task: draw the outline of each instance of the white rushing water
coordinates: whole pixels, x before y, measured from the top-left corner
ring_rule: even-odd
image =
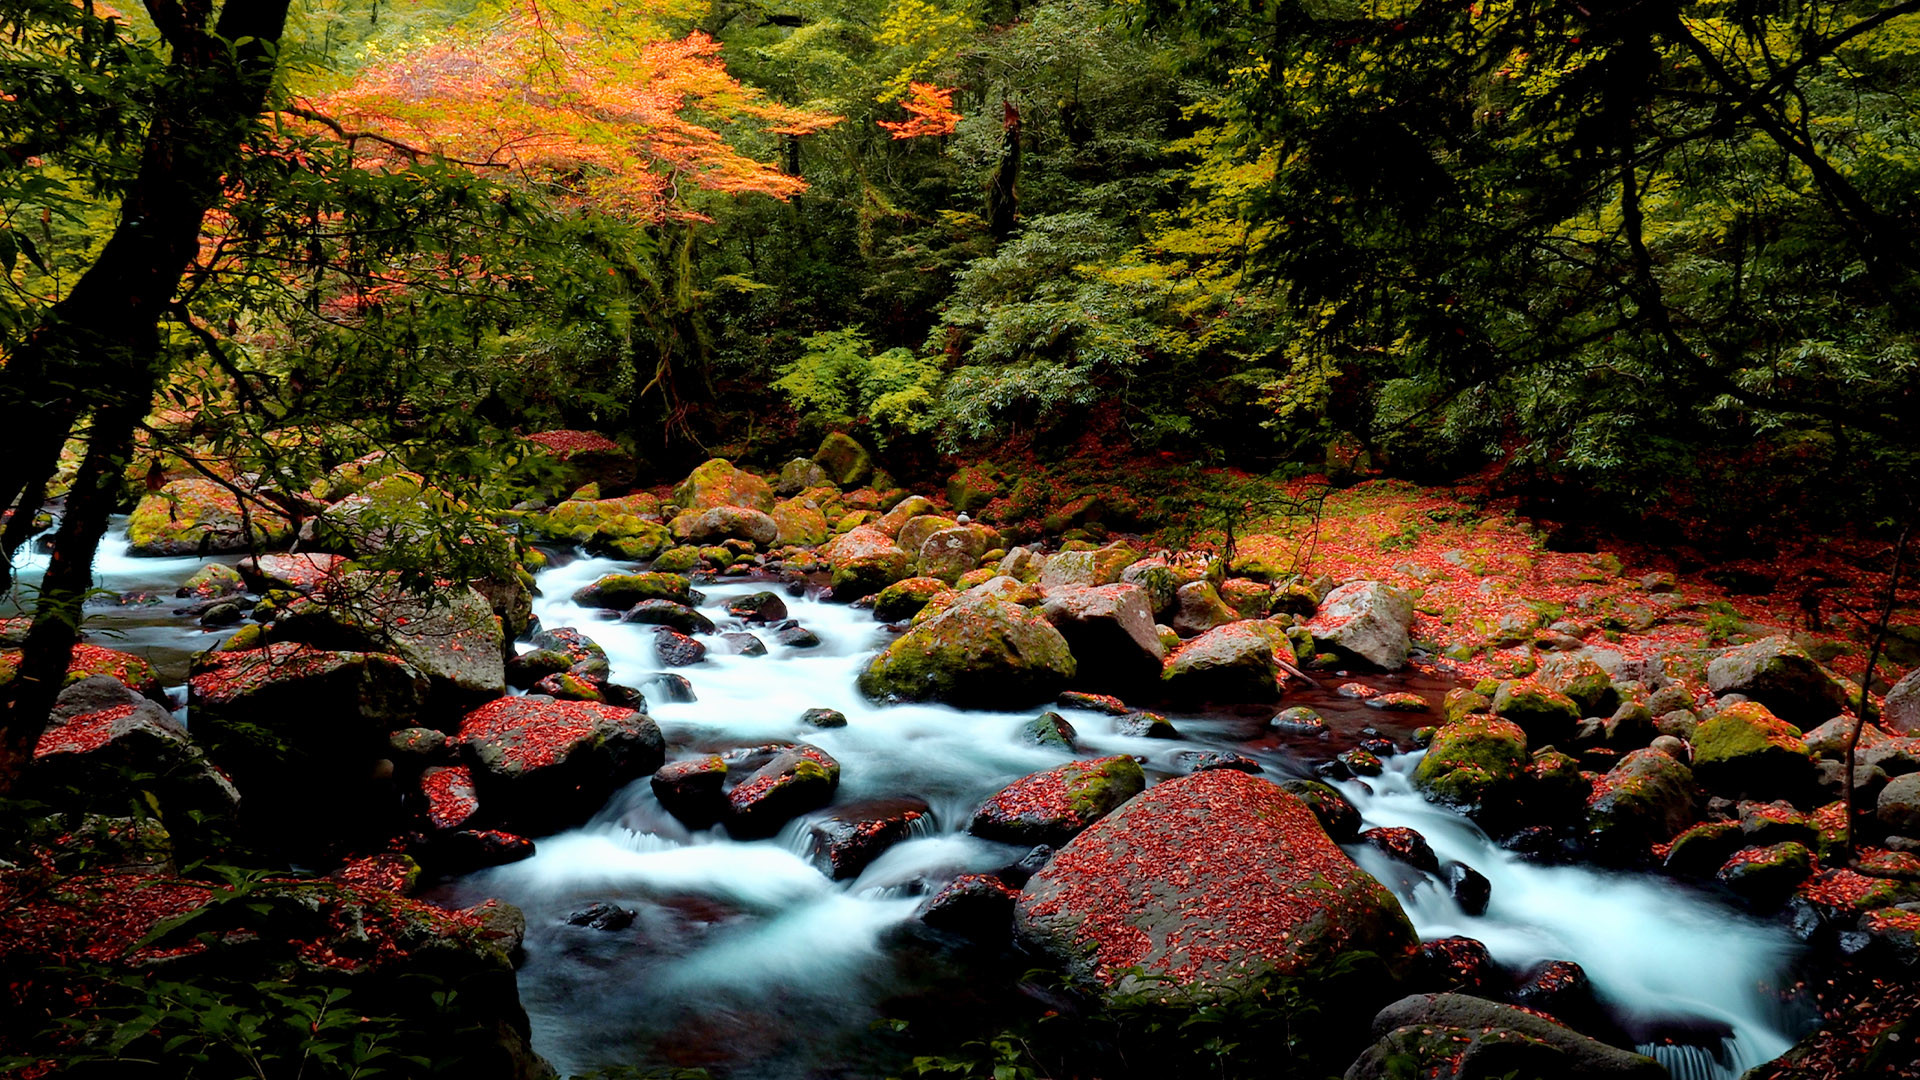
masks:
[[[995,1009],[1026,964],[991,973],[903,932],[924,897],[958,874],[1003,868],[1024,852],[961,832],[977,804],[1014,778],[1067,761],[1067,752],[1026,744],[1017,732],[1038,710],[993,714],[928,705],[874,706],[856,691],[855,676],[889,635],[866,611],[785,596],[792,615],[822,640],[818,649],[787,649],[762,632],[768,656],[729,655],[717,636],[705,663],[684,669],[698,700],[672,704],[650,689],[650,712],[668,737],[670,758],[772,742],[810,741],[844,766],[836,804],[908,795],[928,802],[932,819],[849,881],[833,882],[807,857],[803,821],[766,840],[732,841],[722,829],[690,830],[662,811],[644,779],[626,787],[583,827],[538,840],[534,857],[467,877],[451,890],[460,903],[495,896],[525,908],[530,923],[520,985],[539,1049],[565,1073],[622,1061],[674,1059],[740,1077],[873,1076],[862,1064],[875,1053],[868,1025],[919,999],[921,1010]],[[1411,886],[1372,848],[1353,849],[1357,859],[1395,887],[1422,937],[1473,936],[1512,970],[1543,960],[1577,961],[1607,1004],[1633,1017],[1730,1030],[1725,1042],[1648,1048],[1685,1080],[1724,1080],[1787,1049],[1792,1023],[1767,990],[1792,963],[1793,941],[1782,929],[1750,920],[1712,897],[1660,877],[1527,863],[1495,846],[1466,819],[1421,800],[1406,781],[1415,756],[1392,758],[1386,776],[1343,786],[1369,824],[1415,827],[1443,860],[1463,861],[1490,879],[1493,897],[1484,916],[1468,916],[1431,879]],[[606,559],[582,559],[541,573],[536,611],[545,627],[576,626],[607,650],[616,681],[646,688],[660,673],[650,626],[622,624],[571,603],[570,594],[604,574],[632,568]],[[1249,725],[1225,718],[1175,717],[1185,738],[1172,742],[1114,735],[1107,716],[1063,710],[1079,732],[1080,756],[1133,753],[1164,774],[1179,751],[1210,747],[1251,754],[1276,778],[1300,774],[1301,762],[1243,743]],[[102,609],[110,647],[179,658],[216,638],[162,607]],[[116,529],[95,561],[99,587],[170,594],[205,559],[134,559]],[[599,900],[635,911],[634,927],[614,934],[567,924],[567,915]],[[778,585],[732,583],[706,587],[702,611],[727,631],[726,599]],[[807,708],[840,709],[848,726],[818,731],[799,721]],[[44,567],[44,556],[26,555],[20,570],[30,583]]]
[[[527,906],[533,924],[522,982],[536,1026],[536,1046],[564,1069],[591,1065],[626,1040],[636,1049],[686,1046],[667,1032],[677,1022],[698,1026],[746,1076],[805,1075],[805,1056],[785,1058],[827,1015],[844,1032],[883,1015],[882,999],[912,989],[890,956],[889,933],[911,919],[920,897],[958,874],[1004,867],[1021,852],[960,833],[973,808],[1008,780],[1065,761],[1067,754],[1021,743],[1016,730],[1035,713],[982,713],[935,706],[874,706],[857,693],[854,678],[888,636],[866,611],[787,597],[790,612],[824,643],[813,650],[786,650],[765,633],[769,656],[724,655],[718,637],[706,663],[678,670],[692,681],[697,702],[649,706],[677,754],[796,739],[819,745],[843,764],[839,803],[890,796],[918,796],[934,807],[930,833],[896,845],[852,882],[834,884],[803,857],[796,824],[780,838],[741,843],[717,829],[691,833],[660,811],[644,781],[630,786],[584,828],[541,841],[533,858],[479,874],[467,887]],[[1574,960],[1586,970],[1600,998],[1624,1013],[1732,1031],[1723,1045],[1648,1048],[1685,1076],[1730,1077],[1785,1050],[1792,1040],[1764,984],[1779,978],[1792,957],[1792,939],[1698,892],[1656,877],[1529,864],[1494,846],[1471,822],[1422,800],[1407,784],[1410,754],[1371,786],[1345,785],[1368,823],[1418,828],[1442,858],[1465,862],[1490,878],[1493,898],[1484,916],[1468,916],[1431,880],[1401,897],[1423,938],[1465,935],[1483,940],[1496,960],[1517,970],[1539,960]],[[536,610],[545,626],[576,626],[607,649],[616,681],[643,686],[658,673],[651,626],[612,623],[569,602],[573,591],[623,564],[590,558],[542,573]],[[1085,755],[1131,752],[1170,772],[1172,754],[1209,744],[1245,751],[1244,745],[1207,739],[1208,723],[1181,722],[1188,739],[1173,743],[1114,735],[1107,717],[1069,711]],[[605,899],[641,909],[639,943],[627,948],[562,922],[566,908]],[[706,587],[702,610],[725,631],[725,600],[769,585],[741,583]],[[850,719],[846,728],[819,731],[801,725],[800,713],[817,706],[838,709]],[[1289,771],[1275,754],[1257,754],[1275,778]],[[1378,871],[1380,855],[1363,847],[1355,855]],[[774,1035],[768,1023],[802,1028]]]
[[[1785,1030],[1777,993],[1768,993],[1793,958],[1795,942],[1778,927],[1757,922],[1680,883],[1657,876],[1531,863],[1494,845],[1472,822],[1426,801],[1411,787],[1410,776],[1418,754],[1391,759],[1385,775],[1367,780],[1371,795],[1351,781],[1341,786],[1370,826],[1403,826],[1419,831],[1443,863],[1456,860],[1477,869],[1491,883],[1491,897],[1484,916],[1468,916],[1440,884],[1428,879],[1406,889],[1387,858],[1369,847],[1355,851],[1361,865],[1393,885],[1422,939],[1465,936],[1480,940],[1499,964],[1518,971],[1545,960],[1571,960],[1583,967],[1600,998],[1626,1015],[1657,1023],[1661,1019],[1698,1020],[1730,1028],[1732,1037],[1706,1048],[1644,1045],[1640,1049],[1662,1059],[1679,1076],[1735,1076],[1784,1052],[1794,1040]]]

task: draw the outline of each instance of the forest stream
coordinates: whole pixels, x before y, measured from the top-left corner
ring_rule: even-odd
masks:
[[[768,640],[766,656],[730,654],[718,635],[705,662],[686,670],[696,701],[666,701],[649,626],[612,622],[568,597],[621,563],[584,557],[541,572],[535,610],[543,626],[583,628],[608,652],[616,681],[643,688],[674,758],[803,739],[829,752],[845,770],[833,805],[762,840],[733,841],[722,826],[693,832],[662,809],[646,780],[632,782],[581,827],[540,839],[534,857],[441,884],[429,897],[459,908],[494,897],[522,907],[529,919],[520,991],[533,1023],[534,1047],[565,1074],[635,1060],[661,1060],[755,1078],[871,1076],[898,1063],[874,1023],[898,1018],[975,1038],[1023,1008],[1018,983],[1030,962],[1007,949],[957,948],[915,918],[926,897],[959,874],[991,871],[1018,861],[1026,850],[970,836],[964,829],[975,806],[1010,781],[1077,756],[1018,737],[1031,714],[969,711],[936,705],[873,705],[854,688],[856,674],[890,634],[869,612],[810,596],[789,598],[789,613],[821,640],[802,650]],[[1578,962],[1619,1027],[1682,1080],[1730,1078],[1785,1051],[1807,1022],[1778,989],[1792,984],[1797,944],[1784,926],[1756,921],[1707,893],[1659,876],[1537,864],[1497,847],[1471,822],[1418,796],[1407,780],[1418,752],[1390,756],[1383,776],[1338,782],[1368,825],[1416,827],[1442,860],[1468,864],[1492,884],[1485,914],[1467,915],[1435,878],[1356,844],[1348,852],[1394,890],[1423,939],[1471,935],[1512,972],[1554,959]],[[1181,735],[1176,741],[1114,734],[1109,716],[1063,709],[1079,735],[1079,755],[1136,754],[1156,779],[1186,771],[1180,755],[1211,749],[1247,755],[1271,778],[1313,776],[1313,764],[1369,735],[1409,747],[1413,721],[1334,692],[1351,678],[1319,672],[1316,686],[1291,690],[1283,704],[1312,706],[1331,723],[1330,737],[1294,739],[1268,729],[1271,708],[1170,715]],[[809,822],[850,805],[906,797],[928,805],[912,832],[850,880],[833,882],[813,858]],[[168,614],[167,601],[100,609],[95,635],[148,655],[171,682],[213,635]],[[95,568],[104,589],[167,594],[204,560],[126,558],[123,531],[107,538]],[[728,632],[727,600],[767,587],[764,581],[707,586],[700,610]],[[635,912],[632,924],[612,932],[568,921],[595,901]],[[1449,686],[1421,676],[1369,676],[1359,681],[1379,690],[1413,690],[1435,703]],[[800,722],[803,711],[824,706],[846,714],[846,727],[816,731]]]

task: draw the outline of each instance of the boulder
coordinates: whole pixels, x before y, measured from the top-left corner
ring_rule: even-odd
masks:
[[[1607,716],[1619,706],[1618,695],[1608,674],[1599,664],[1589,657],[1577,654],[1552,654],[1543,659],[1534,678],[1546,688],[1560,693],[1574,701],[1581,716]]]
[[[871,523],[890,538],[897,538],[904,527],[909,521],[922,516],[937,514],[938,508],[933,502],[921,496],[911,495],[900,500],[884,514]]]
[[[124,810],[124,783],[129,770],[151,777],[140,784],[158,798],[164,811],[226,815],[236,810],[240,796],[230,780],[211,763],[164,707],[108,675],[91,675],[63,688],[37,742],[25,783],[32,789],[64,790],[87,798],[100,793],[115,812]]]
[[[826,816],[811,821],[806,829],[810,857],[834,880],[853,879],[889,847],[911,835],[916,825],[926,819],[931,808],[923,801],[911,797],[870,801],[836,808]]]
[[[1899,835],[1920,837],[1920,773],[1910,773],[1891,780],[1879,793],[1876,803],[1876,817],[1883,826]]]
[[[592,702],[565,701],[534,694],[495,700],[464,716],[454,740],[471,769],[488,818],[517,832],[537,834],[579,824],[625,783],[658,769],[664,759],[664,740],[651,718],[630,708]]]
[[[1638,859],[1646,856],[1652,846],[1670,841],[1698,819],[1699,795],[1688,767],[1660,751],[1644,749],[1631,752],[1593,784],[1588,801],[1588,835],[1595,848],[1615,858]]]
[[[962,525],[937,531],[927,536],[918,549],[917,563],[921,574],[948,582],[958,581],[960,576],[976,569],[982,557],[989,548],[991,534],[984,528],[972,525]]]
[[[701,511],[722,507],[735,507],[770,514],[774,508],[775,501],[772,488],[763,479],[737,468],[725,459],[714,458],[696,468],[673,489],[673,502],[684,510]]]
[[[166,694],[155,669],[149,661],[133,654],[89,644],[82,642],[72,648],[65,682],[70,684],[95,675],[108,676],[156,701],[166,701]],[[0,649],[0,693],[4,693],[17,677],[22,654],[18,649]],[[21,639],[30,620],[23,618],[15,621],[21,628]]]
[[[322,585],[344,573],[351,564],[343,556],[321,553],[299,553],[295,554],[268,554],[240,559],[234,569],[249,590],[259,594],[280,589],[304,594],[313,592]],[[209,570],[220,565],[212,564]]]
[[[1736,853],[1717,871],[1716,878],[1732,892],[1758,905],[1769,906],[1786,899],[1812,872],[1812,853],[1801,843],[1789,841],[1762,847],[1747,848]]]
[[[1020,729],[1020,739],[1033,745],[1048,746],[1070,751],[1077,747],[1077,733],[1071,723],[1057,713],[1049,711],[1024,724]]]
[[[654,636],[654,651],[659,661],[667,667],[691,666],[703,662],[708,652],[706,645],[688,635],[664,626],[657,627]]]
[[[1831,717],[1846,704],[1846,687],[1791,639],[1783,635],[1763,639],[1722,654],[1708,665],[1707,684],[1716,695],[1740,694],[1767,707],[1776,715],[1792,723],[1814,725]]]
[[[874,617],[882,622],[899,622],[914,618],[934,597],[953,593],[952,587],[940,579],[929,577],[915,577],[898,581],[881,590],[875,598],[873,606]]]
[[[1438,729],[1413,774],[1414,785],[1431,799],[1472,815],[1506,807],[1515,796],[1530,764],[1527,733],[1517,725],[1504,719],[1476,714]]]
[[[1049,557],[1039,576],[1039,583],[1043,589],[1071,586],[1097,586],[1117,582],[1124,568],[1138,559],[1138,553],[1126,548],[1111,546],[1091,551],[1063,551]]]
[[[957,470],[949,480],[945,489],[949,504],[958,512],[972,512],[982,509],[1002,493],[1002,484],[986,470],[969,464]]]
[[[1120,582],[1140,586],[1147,595],[1148,601],[1157,619],[1166,619],[1174,612],[1178,590],[1181,586],[1201,580],[1199,572],[1185,567],[1174,567],[1161,558],[1150,558],[1137,561],[1122,569]]]
[[[1077,673],[1076,661],[1063,637],[1045,619],[1015,604],[988,598],[955,605],[910,629],[873,660],[858,680],[861,691],[874,700],[939,701],[964,707],[1015,708],[1051,700]]]
[[[127,522],[131,554],[138,556],[186,556],[248,551],[285,543],[292,535],[291,523],[279,512],[249,500],[243,517],[241,502],[229,487],[201,477],[176,480],[142,498]]]
[[[679,543],[716,544],[728,540],[746,540],[763,547],[770,546],[780,537],[781,526],[772,513],[753,508],[736,506],[717,506],[699,510],[688,510],[676,516],[669,527],[672,538]]]
[[[1382,670],[1397,670],[1405,664],[1411,649],[1410,628],[1414,617],[1413,598],[1402,590],[1378,582],[1362,581],[1345,584],[1329,593],[1307,626],[1321,648],[1367,663]]]
[[[1362,820],[1357,808],[1333,787],[1317,780],[1294,779],[1280,782],[1278,786],[1304,803],[1320,822],[1323,828],[1335,842],[1344,844],[1355,842],[1358,837]]]
[[[968,831],[983,838],[1021,845],[1045,844],[1059,847],[1145,789],[1145,777],[1138,763],[1125,754],[1085,761],[1078,761],[1023,777],[989,798],[973,817]]]
[[[243,820],[270,849],[305,858],[392,834],[400,803],[377,763],[387,760],[389,731],[417,725],[429,693],[429,678],[400,658],[377,653],[330,651],[283,641],[259,649],[203,654],[188,681],[188,701],[195,736],[233,780],[244,798]]]
[[[912,517],[899,528],[895,535],[896,545],[916,558],[927,540],[937,533],[960,527],[955,519],[937,514],[928,513]]]
[[[1166,661],[1161,672],[1161,687],[1171,697],[1184,702],[1271,701],[1279,696],[1286,673],[1281,664],[1293,665],[1295,658],[1285,627],[1265,620],[1244,620],[1213,629],[1181,645]]]
[[[1204,581],[1194,581],[1180,586],[1176,589],[1169,624],[1181,637],[1192,637],[1239,620],[1241,615],[1223,601],[1211,583]]]
[[[963,874],[951,881],[929,900],[920,913],[921,920],[930,928],[1003,945],[1011,930],[1014,909],[1021,893],[994,874]]]
[[[1882,711],[1882,723],[1897,734],[1908,735],[1920,734],[1920,668],[1906,674],[1886,695]]]
[[[1612,1047],[1527,1010],[1461,994],[1447,993],[1408,996],[1383,1009],[1374,1019],[1371,1032],[1377,1039],[1344,1074],[1344,1080],[1388,1080],[1412,1074],[1435,1080],[1471,1080],[1503,1076],[1551,1077],[1555,1080],[1668,1080],[1668,1070],[1655,1060]]]
[[[832,482],[825,469],[810,458],[796,458],[784,464],[773,486],[776,495],[791,496],[810,488],[830,485]]]
[[[1129,973],[1130,968],[1172,979],[1190,1000],[1221,999],[1256,991],[1268,977],[1300,975],[1352,952],[1367,951],[1391,974],[1408,967],[1417,945],[1411,925],[1390,892],[1359,868],[1333,843],[1307,804],[1268,781],[1234,770],[1210,770],[1163,782],[1132,799],[1082,832],[1029,880],[1015,911],[1021,944],[1062,966],[1072,980],[1091,989],[1119,995],[1152,988]]]
[[[788,618],[788,609],[784,600],[773,592],[761,591],[733,598],[727,602],[726,609],[729,615],[749,624],[768,624],[780,622]]]
[[[909,576],[910,555],[881,530],[870,526],[858,526],[838,537],[820,549],[820,554],[830,563],[832,596],[836,601],[847,602],[875,593]]]
[[[813,459],[824,471],[829,481],[843,488],[853,488],[867,483],[875,475],[875,467],[870,453],[857,441],[845,434],[836,432],[826,436],[816,451]]]
[[[688,605],[695,603],[689,579],[681,575],[655,572],[629,574],[609,574],[576,591],[572,597],[574,603],[584,607],[620,610],[630,609],[644,600],[657,599]]]
[[[804,743],[781,749],[766,763],[745,775],[727,792],[726,821],[730,832],[741,838],[772,836],[790,819],[830,803],[842,773],[838,762],[819,748]]]
[[[776,525],[776,534],[772,543],[779,545],[815,546],[826,542],[831,535],[832,529],[823,511],[812,500],[791,499],[776,503],[771,515]]]
[[[534,515],[527,520],[536,534],[551,541],[581,544],[590,550],[632,560],[652,559],[670,546],[670,531],[658,521],[660,506],[658,499],[649,494],[637,493],[617,499],[592,499],[574,498],[563,501],[544,514]]]
[[[622,614],[620,622],[666,626],[685,634],[704,633],[713,633],[717,628],[710,618],[689,605],[662,599],[650,599],[641,601]]]
[[[1142,590],[1129,584],[1111,584],[1092,587],[1065,587],[1048,590],[1040,612],[1066,641],[1078,664],[1077,683],[1094,688],[1120,690],[1154,683],[1166,659]]]
[[[425,592],[406,588],[395,575],[357,571],[330,580],[325,587],[288,605],[268,629],[271,640],[298,642],[323,649],[386,653],[400,657],[429,678],[437,695],[475,699],[505,694],[505,631],[487,599],[470,587],[444,587]]]
[[[717,823],[726,813],[725,783],[730,770],[726,762],[720,755],[706,755],[673,762],[660,767],[650,777],[650,787],[663,808],[690,827],[705,828]]]
[[[1582,718],[1580,706],[1572,698],[1533,679],[1516,679],[1503,682],[1494,696],[1491,708],[1493,713],[1520,726],[1535,745],[1559,744],[1570,737]]]
[[[1697,726],[1692,740],[1694,772],[1703,785],[1717,794],[1764,799],[1801,797],[1810,789],[1813,779],[1813,757],[1801,737],[1800,730],[1773,714],[1768,708],[1754,700],[1727,706]]]

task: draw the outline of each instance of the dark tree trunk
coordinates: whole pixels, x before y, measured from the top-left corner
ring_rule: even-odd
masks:
[[[1011,102],[1003,101],[1003,135],[999,163],[991,180],[987,197],[987,215],[989,231],[996,241],[1003,241],[1010,236],[1015,226],[1018,199],[1017,186],[1021,160],[1021,119],[1019,111]]]
[[[197,250],[204,221],[267,102],[290,0],[229,0],[214,22],[209,5],[172,0],[148,0],[148,12],[172,52],[143,142],[137,172],[123,200],[118,224],[98,257],[0,372],[0,411],[27,429],[16,432],[15,451],[0,457],[0,503],[30,515],[38,507],[22,504],[52,472],[48,467],[83,415],[91,413],[87,452],[56,539],[52,563],[40,590],[14,693],[0,733],[0,790],[8,789],[31,755],[66,670],[91,576],[92,559],[118,497],[119,481],[138,425],[166,374],[159,327]]]

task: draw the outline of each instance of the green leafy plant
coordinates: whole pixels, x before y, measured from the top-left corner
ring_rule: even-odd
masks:
[[[773,384],[808,421],[821,428],[863,423],[876,444],[883,446],[894,436],[922,433],[932,427],[934,396],[943,376],[938,360],[917,356],[911,349],[895,348],[876,353],[869,339],[858,329],[850,327],[811,335],[801,341],[804,349],[798,359],[782,368],[782,377]]]

